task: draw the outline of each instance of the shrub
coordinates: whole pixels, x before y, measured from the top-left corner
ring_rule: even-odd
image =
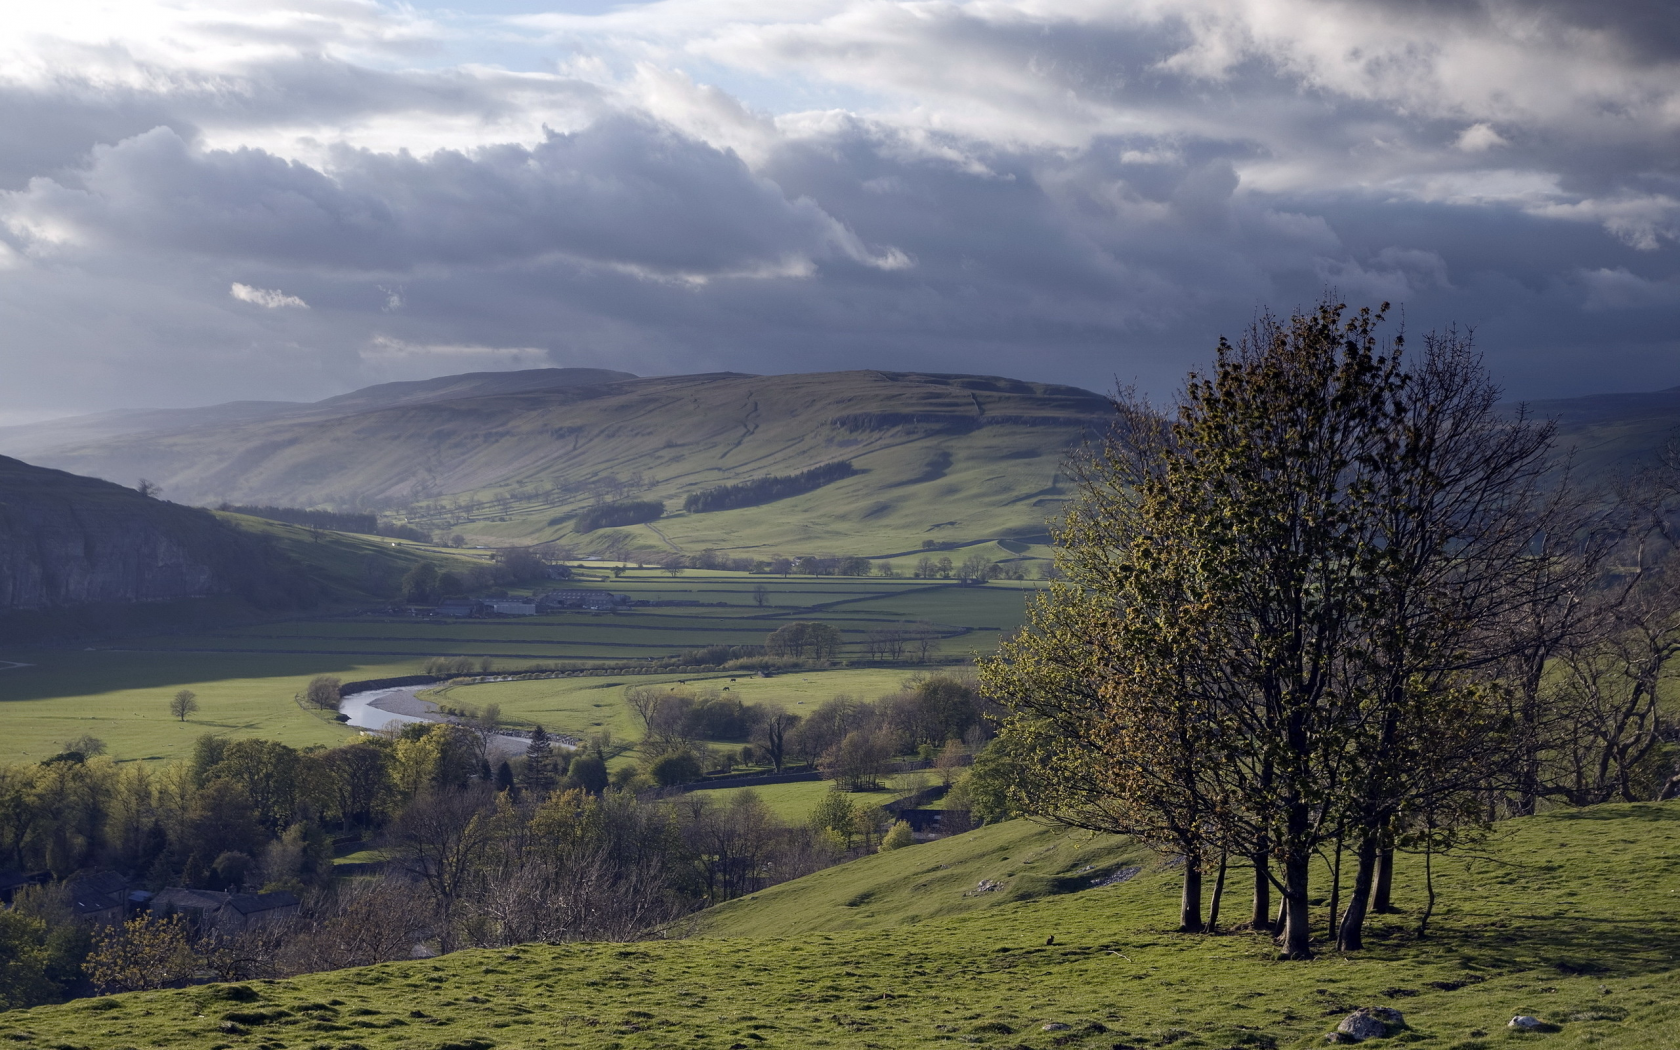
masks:
[[[907,822],[901,820],[894,823],[886,835],[882,838],[879,848],[879,852],[887,852],[914,844],[913,831]]]
[[[660,787],[675,787],[700,779],[702,771],[699,759],[690,751],[679,751],[667,754],[654,761],[648,770],[649,774]]]

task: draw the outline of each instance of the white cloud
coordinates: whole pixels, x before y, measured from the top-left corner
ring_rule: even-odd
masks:
[[[1479,122],[1464,129],[1457,138],[1456,143],[1457,148],[1468,153],[1484,152],[1492,148],[1510,144],[1487,122]]]
[[[270,309],[289,308],[308,309],[308,305],[302,298],[276,290],[258,288],[236,282],[230,286],[229,294],[233,299]]]

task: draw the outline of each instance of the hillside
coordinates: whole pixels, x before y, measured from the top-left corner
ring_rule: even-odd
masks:
[[[1397,873],[1396,900],[1406,913],[1377,919],[1370,950],[1308,962],[1278,962],[1266,941],[1243,932],[1212,936],[1175,934],[1177,881],[1157,864],[1126,883],[993,905],[964,915],[847,932],[789,932],[766,914],[757,936],[709,937],[636,944],[529,945],[268,982],[132,994],[0,1015],[0,1036],[23,1046],[322,1047],[589,1048],[919,1047],[946,1042],[1010,1048],[1313,1047],[1352,1008],[1363,1005],[1399,1008],[1407,1026],[1389,1042],[1463,1050],[1516,1043],[1640,1050],[1668,1047],[1680,1020],[1680,805],[1646,804],[1554,813],[1503,824],[1487,848],[1434,864],[1441,901],[1427,941],[1412,934],[1423,899],[1421,862],[1406,856]],[[987,850],[1019,830],[1005,826],[939,846],[919,846],[838,869],[863,885],[888,869],[919,863],[931,875],[968,844]],[[1519,1012],[1546,1022],[1539,1033],[1512,1033],[1505,1026]],[[978,887],[925,889],[928,905]],[[780,888],[797,896],[821,875]],[[1243,911],[1240,891],[1225,912]]]
[[[315,593],[312,585],[298,579],[266,546],[205,511],[153,499],[121,486],[0,457],[0,609],[23,609],[95,603],[150,602],[234,593],[262,604],[307,605]]]
[[[489,394],[523,392],[609,383],[635,378],[631,373],[585,368],[551,368],[516,371],[468,373],[425,380],[381,384],[315,402],[239,401],[198,408],[115,411],[0,428],[0,453],[34,461],[44,451],[100,443],[135,434],[165,434],[280,419],[299,421],[328,419],[378,408]],[[111,474],[112,480],[127,481],[126,476]]]
[[[437,379],[420,400],[348,395],[306,419],[289,416],[157,430],[37,452],[38,462],[102,477],[154,479],[177,501],[400,510],[422,527],[463,533],[480,544],[564,540],[594,551],[617,542],[652,550],[717,548],[782,553],[886,554],[917,550],[928,540],[959,544],[998,539],[1033,542],[1067,493],[1057,473],[1067,450],[1107,423],[1108,402],[1084,390],[987,377],[871,372],[778,376],[696,375],[489,393],[480,381],[461,389]],[[684,498],[719,486],[795,475],[837,461],[850,461],[853,470],[813,489],[777,498],[769,515],[762,504],[685,515]],[[666,516],[653,524],[591,530],[579,514],[600,502],[662,501]]]

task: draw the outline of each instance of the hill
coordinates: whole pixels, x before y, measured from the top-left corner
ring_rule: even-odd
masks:
[[[320,404],[309,418],[293,415],[160,429],[36,452],[37,462],[108,478],[153,478],[177,501],[394,510],[426,529],[462,531],[471,541],[488,544],[568,540],[589,551],[624,545],[658,550],[711,548],[786,553],[888,554],[919,550],[924,542],[1036,541],[1067,490],[1057,472],[1068,449],[1107,423],[1108,402],[1084,390],[996,378],[872,372],[780,376],[698,375],[494,391],[482,376],[462,385],[452,376],[399,390],[375,388]],[[744,482],[759,482],[712,504],[731,509],[691,513],[680,510],[689,496]],[[582,513],[602,503],[641,505],[599,527]],[[844,461],[850,468],[807,472]]]
[[[205,511],[164,502],[111,483],[0,457],[0,609],[36,608],[105,602],[148,602],[236,593],[260,604],[308,605],[316,592],[263,544]]]
[[[1177,881],[1157,866],[1119,884],[998,904],[965,915],[842,932],[786,932],[766,920],[755,936],[701,937],[652,943],[528,945],[267,982],[132,994],[0,1015],[0,1036],[23,1046],[71,1045],[96,1050],[144,1044],[192,1048],[240,1046],[495,1048],[817,1047],[919,1047],[946,1042],[1011,1048],[1320,1047],[1338,1018],[1359,1005],[1403,1010],[1405,1027],[1389,1042],[1468,1050],[1518,1043],[1639,1050],[1667,1047],[1680,1020],[1680,873],[1680,806],[1647,804],[1562,812],[1505,823],[1485,850],[1434,864],[1441,901],[1427,940],[1412,933],[1423,901],[1422,862],[1408,856],[1397,872],[1396,899],[1407,914],[1378,918],[1370,950],[1308,962],[1279,962],[1266,940],[1241,931],[1217,936],[1175,935]],[[919,846],[838,869],[861,881],[918,862],[932,875],[955,846]],[[988,849],[1019,830],[1002,827],[951,841]],[[1539,1033],[1509,1032],[1506,1023],[1517,1013],[1541,1018]],[[924,889],[930,902],[981,887]],[[783,890],[797,895],[814,877]]]
[[[514,371],[468,373],[425,380],[381,384],[312,403],[272,401],[236,401],[202,408],[116,411],[0,428],[0,453],[34,460],[41,452],[104,442],[135,434],[163,434],[280,419],[299,421],[333,418],[376,408],[490,394],[534,391],[614,382],[636,378],[630,373],[599,369],[554,368]],[[126,475],[110,474],[116,480],[129,480]]]
[[[1646,465],[1680,429],[1680,386],[1656,392],[1596,395],[1575,398],[1531,402],[1525,407],[1535,417],[1556,420],[1560,445],[1570,449],[1583,477]]]

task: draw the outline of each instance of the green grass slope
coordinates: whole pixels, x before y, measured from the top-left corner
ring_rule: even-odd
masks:
[[[798,933],[763,923],[755,935],[630,944],[528,945],[279,981],[135,994],[0,1015],[0,1038],[20,1047],[422,1048],[428,1050],[516,1048],[821,1047],[896,1048],[950,1044],[1017,1048],[1281,1048],[1321,1046],[1339,1016],[1359,1005],[1385,1005],[1404,1011],[1407,1027],[1383,1043],[1470,1050],[1511,1046],[1667,1050],[1680,1026],[1680,806],[1649,804],[1560,813],[1512,822],[1476,857],[1436,862],[1442,901],[1431,936],[1420,943],[1409,932],[1422,901],[1421,865],[1409,857],[1398,872],[1397,901],[1409,913],[1377,920],[1370,950],[1345,957],[1327,953],[1310,962],[1279,962],[1267,942],[1241,931],[1212,937],[1175,934],[1176,885],[1170,871],[1151,871],[1120,885],[1003,903],[966,914],[874,929]],[[1548,1022],[1540,1033],[1513,1033],[1505,1024],[1520,1012]],[[938,847],[916,846],[890,862],[935,861]],[[882,859],[849,868],[861,879]],[[998,838],[974,837],[976,847],[996,846]]]
[[[403,404],[323,418],[277,418],[126,436],[38,453],[39,462],[104,477],[156,477],[173,498],[203,503],[411,507],[420,525],[459,529],[480,542],[526,542],[565,538],[599,546],[613,534],[605,530],[580,537],[572,529],[577,514],[601,497],[663,500],[667,520],[625,530],[638,547],[878,554],[918,550],[924,540],[967,542],[1037,538],[1067,492],[1058,474],[1066,450],[1108,420],[1106,400],[1075,388],[995,378],[871,372],[772,376],[725,374],[637,379],[603,385]],[[859,474],[772,505],[693,515],[680,513],[686,494],[724,484],[799,471],[840,459],[852,460]]]

